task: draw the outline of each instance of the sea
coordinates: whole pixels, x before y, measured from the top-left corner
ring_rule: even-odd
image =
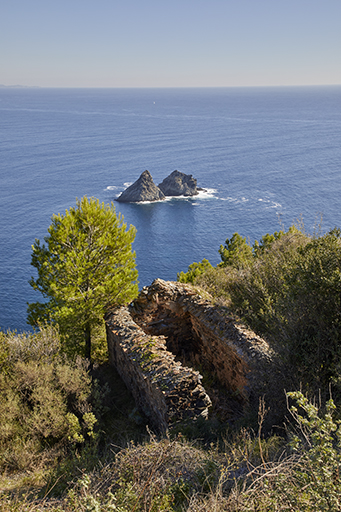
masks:
[[[176,280],[178,271],[186,271],[190,263],[207,258],[214,266],[220,262],[219,247],[236,232],[253,242],[265,234],[288,228],[294,223],[301,224],[308,233],[325,232],[336,226],[341,227],[341,86],[295,87],[146,89],[86,89],[0,88],[0,328],[21,331],[29,330],[26,320],[27,303],[41,300],[42,296],[27,283],[36,270],[30,265],[33,240],[45,238],[53,214],[64,212],[83,196],[94,197],[105,203],[113,202],[127,224],[137,227],[134,249],[139,273],[139,288],[151,284],[154,279]],[[147,169],[157,185],[174,170],[192,174],[204,191],[194,197],[169,198],[163,202],[139,204],[121,204],[114,200]]]

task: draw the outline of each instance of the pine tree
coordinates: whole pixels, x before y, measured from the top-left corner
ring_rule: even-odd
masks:
[[[116,216],[114,204],[100,204],[98,199],[84,197],[63,214],[53,215],[51,224],[48,229],[48,235],[44,238],[46,245],[36,239],[34,244],[31,264],[38,270],[38,279],[31,278],[29,282],[32,287],[41,292],[48,302],[28,304],[28,323],[34,326],[43,321],[58,323],[61,333],[68,342],[68,347],[74,353],[81,353],[91,359],[91,337],[93,332],[102,323],[105,312],[110,308],[131,301],[138,292],[135,255],[132,251],[132,244],[137,230],[132,226],[127,230],[121,215]]]
[[[252,259],[253,254],[252,252],[252,248],[248,242],[246,241],[246,237],[243,237],[236,232],[230,239],[226,239],[225,246],[220,245],[219,253],[221,257],[222,261],[219,265],[223,267],[227,266],[231,266],[237,268],[241,268],[249,263]]]

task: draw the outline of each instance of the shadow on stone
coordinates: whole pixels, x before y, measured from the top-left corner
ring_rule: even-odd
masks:
[[[106,319],[110,363],[115,366],[134,397],[138,406],[150,419],[151,425],[158,430],[163,431],[176,422],[200,417],[207,418],[210,409],[224,421],[233,420],[247,409],[257,410],[259,398],[265,396],[271,403],[281,385],[281,369],[275,354],[266,341],[235,320],[226,308],[215,306],[211,301],[204,298],[189,284],[169,282],[157,279],[148,287],[143,288],[138,297],[131,305],[111,312]]]

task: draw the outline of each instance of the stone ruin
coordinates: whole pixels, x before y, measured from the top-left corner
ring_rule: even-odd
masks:
[[[144,287],[137,298],[128,306],[111,311],[106,318],[107,337],[110,363],[114,365],[133,396],[139,409],[146,415],[153,427],[160,431],[166,431],[171,424],[188,419],[207,418],[216,393],[215,389],[208,390],[203,387],[201,373],[209,373],[220,389],[220,396],[228,397],[243,410],[251,406],[258,407],[259,397],[268,395],[276,380],[280,379],[280,372],[275,361],[276,357],[267,342],[245,327],[230,314],[227,308],[217,306],[190,285],[157,279],[148,287]]]

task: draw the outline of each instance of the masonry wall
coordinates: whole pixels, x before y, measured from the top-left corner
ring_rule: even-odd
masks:
[[[206,299],[191,286],[180,283],[166,282],[157,278],[149,287],[143,288],[138,297],[128,308],[124,308],[111,312],[106,321],[110,360],[116,367],[127,386],[131,390],[140,409],[150,418],[153,425],[164,431],[172,423],[187,418],[207,417],[211,401],[201,383],[202,377],[198,371],[193,370],[193,366],[211,372],[226,390],[235,394],[245,405],[258,401],[259,397],[269,393],[270,385],[273,389],[275,379],[280,380],[280,372],[275,361],[275,355],[266,342],[234,319],[225,308],[215,306],[210,300]]]
[[[134,396],[137,405],[149,419],[152,426],[158,430],[165,431],[169,425],[188,418],[195,419],[201,416],[206,419],[211,402],[201,383],[202,378],[198,371],[186,367],[175,361],[175,356],[167,350],[165,337],[161,336],[152,336],[146,333],[133,321],[127,308],[121,308],[108,315],[106,322],[107,336],[110,362],[116,367],[123,380]]]

